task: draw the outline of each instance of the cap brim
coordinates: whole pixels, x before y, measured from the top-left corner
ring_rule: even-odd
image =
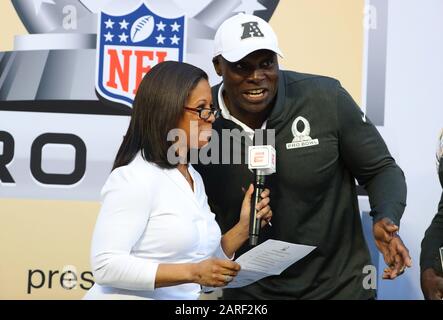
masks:
[[[262,46],[263,47],[255,48],[251,48],[240,50],[241,49],[232,50],[228,52],[225,52],[221,53],[224,59],[225,59],[230,62],[236,62],[242,59],[251,53],[260,50],[268,50],[272,51],[277,54],[282,58],[284,58],[283,54],[279,48]]]

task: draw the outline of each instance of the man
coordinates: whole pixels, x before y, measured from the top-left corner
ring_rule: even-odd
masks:
[[[390,155],[381,136],[337,80],[324,77],[279,70],[277,55],[283,56],[271,26],[256,16],[240,14],[225,21],[216,32],[213,63],[218,74],[223,77],[223,82],[213,88],[213,99],[215,106],[220,108],[222,116],[212,126],[221,138],[220,149],[224,143],[222,129],[235,129],[246,134],[246,139],[253,139],[255,129],[274,130],[277,165],[277,172],[266,179],[271,192],[271,206],[274,213],[272,225],[261,230],[260,243],[270,238],[289,242],[317,246],[312,253],[277,276],[269,277],[243,288],[223,290],[225,299],[375,299],[375,290],[364,288],[365,266],[371,265],[370,255],[363,235],[357,200],[355,179],[368,190],[374,221],[373,231],[376,243],[389,267],[385,270],[384,278],[394,279],[411,265],[409,254],[397,233],[399,222],[405,207],[406,187],[403,173]],[[227,230],[237,221],[242,195],[238,190],[245,189],[253,177],[246,164],[223,164],[198,165],[204,181],[210,204],[223,231]],[[232,133],[230,151],[241,150],[243,159],[247,151],[245,139]],[[237,255],[249,250],[246,245]],[[214,143],[207,146],[214,149]]]
[[[443,299],[443,262],[439,252],[439,248],[443,248],[443,192],[439,205],[439,209],[426,232],[421,245],[422,249],[420,258],[421,276],[421,286],[425,299],[438,300]],[[439,148],[437,152],[437,165],[440,182],[443,188],[443,130],[440,139]]]

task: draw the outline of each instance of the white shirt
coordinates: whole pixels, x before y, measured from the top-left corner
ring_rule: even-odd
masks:
[[[225,119],[230,120],[237,124],[238,125],[246,132],[248,136],[251,140],[252,141],[254,137],[255,131],[245,124],[230,114],[230,113],[224,101],[223,94],[224,87],[223,83],[222,83],[219,88],[218,92],[218,96],[217,98],[222,117]],[[266,127],[267,121],[268,120],[264,121],[260,129],[264,130]]]
[[[220,245],[221,233],[214,214],[210,210],[201,176],[189,165],[189,171],[194,181],[194,192],[178,169],[162,169],[155,165],[144,160],[140,152],[130,164],[113,170],[102,190],[102,205],[95,228],[92,242],[91,259],[93,274],[96,282],[86,295],[84,299],[197,299],[200,292],[200,285],[192,283],[154,289],[156,272],[160,263],[186,263],[197,262],[215,256],[227,259]]]

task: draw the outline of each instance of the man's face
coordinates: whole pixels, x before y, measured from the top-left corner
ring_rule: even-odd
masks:
[[[214,66],[218,75],[223,77],[225,96],[225,101],[231,113],[238,114],[267,112],[272,108],[277,91],[278,85],[278,70],[279,70],[277,57],[275,53],[269,50],[259,50],[251,53],[239,61],[231,63],[220,56],[214,60]]]

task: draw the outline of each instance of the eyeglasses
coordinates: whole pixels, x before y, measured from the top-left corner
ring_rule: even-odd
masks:
[[[219,118],[218,117],[220,113],[220,110],[215,108],[194,108],[184,107],[184,109],[189,111],[196,112],[198,113],[200,118],[203,120],[207,120],[212,116],[210,115],[214,115],[215,118]]]

